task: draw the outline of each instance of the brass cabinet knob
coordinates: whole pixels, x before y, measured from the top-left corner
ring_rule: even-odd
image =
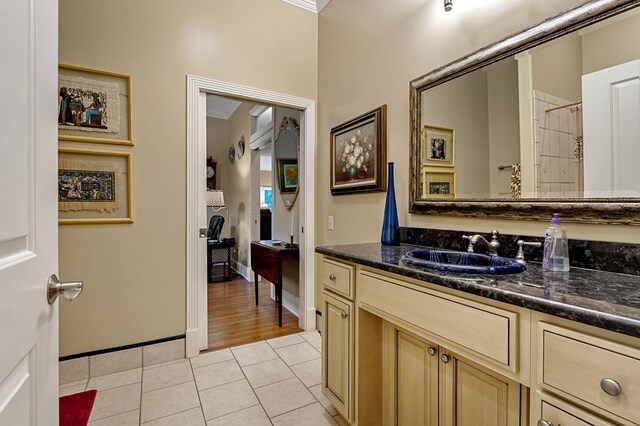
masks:
[[[621,394],[622,390],[620,384],[616,380],[609,378],[603,378],[600,383],[602,390],[609,395],[613,396],[617,396]]]

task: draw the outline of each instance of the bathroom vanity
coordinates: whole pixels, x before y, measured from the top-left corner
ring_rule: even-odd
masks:
[[[543,273],[539,264],[531,263],[523,274],[477,275],[436,271],[403,264],[402,254],[419,247],[406,244],[391,248],[377,243],[319,247],[317,284],[322,290],[323,317],[322,382],[323,393],[349,423],[361,425],[571,425],[640,424],[640,276],[574,268],[568,273]]]

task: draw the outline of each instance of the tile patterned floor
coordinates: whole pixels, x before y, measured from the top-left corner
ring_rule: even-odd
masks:
[[[61,396],[92,389],[98,390],[89,426],[165,425],[178,425],[182,426],[201,425],[211,426],[218,425],[342,425],[347,424],[320,391],[321,367],[320,352],[321,342],[319,334],[314,331],[285,336],[247,345],[206,353],[190,360],[184,359],[92,378],[88,380],[66,384],[59,387]]]

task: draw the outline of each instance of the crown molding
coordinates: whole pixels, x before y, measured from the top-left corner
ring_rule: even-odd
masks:
[[[310,11],[314,13],[320,13],[324,7],[328,4],[330,0],[282,0],[285,2],[304,9]]]

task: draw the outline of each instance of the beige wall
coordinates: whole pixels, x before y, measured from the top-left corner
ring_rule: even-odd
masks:
[[[378,241],[382,222],[385,194],[380,193],[331,197],[329,189],[329,132],[332,127],[382,104],[388,104],[388,160],[396,163],[396,192],[400,225],[483,232],[496,228],[505,233],[520,233],[524,235],[543,235],[546,222],[471,219],[408,214],[409,114],[409,81],[474,50],[576,5],[583,0],[562,0],[551,2],[531,0],[497,0],[490,2],[457,2],[452,13],[445,13],[440,1],[418,2],[411,0],[371,0],[367,2],[366,19],[362,13],[361,2],[354,0],[336,0],[329,3],[319,17],[318,123],[317,202],[317,236],[319,245]],[[567,224],[569,235],[574,238],[589,238],[597,240],[640,242],[640,227]],[[335,216],[335,231],[327,231],[327,215]]]
[[[583,74],[586,74],[624,63],[636,59],[640,58],[640,42],[640,12],[636,11],[630,11],[629,15],[633,14],[633,17],[619,21],[620,17],[612,18],[616,23],[613,25],[600,24],[601,28],[596,31],[585,31],[582,38],[583,60]]]
[[[428,90],[422,97],[422,109],[425,119],[424,123],[432,126],[455,129],[454,139],[454,152],[455,168],[430,168],[435,171],[456,171],[456,197],[487,197],[490,192],[489,169],[489,144],[487,75],[482,71],[477,71]]]
[[[60,230],[60,275],[67,280],[83,279],[86,291],[74,304],[62,303],[60,311],[60,356],[184,334],[186,324],[186,257],[185,238],[186,216],[186,74],[192,74],[312,99],[316,99],[317,63],[317,15],[277,0],[180,0],[123,0],[97,1],[60,0],[60,19],[59,58],[63,62],[131,74],[134,82],[134,133],[136,146],[130,149],[104,145],[99,148],[134,152],[134,197],[135,223],[130,225],[63,226]]]
[[[574,102],[582,98],[581,78],[582,74],[582,53],[581,38],[574,33],[532,50],[532,75],[533,89]]]

